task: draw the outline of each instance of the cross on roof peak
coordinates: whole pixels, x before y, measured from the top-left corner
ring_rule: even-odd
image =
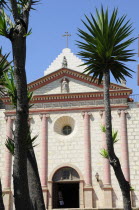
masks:
[[[66,37],[66,46],[68,49],[68,38],[72,35],[67,32],[64,32],[66,33],[62,36],[65,37]]]

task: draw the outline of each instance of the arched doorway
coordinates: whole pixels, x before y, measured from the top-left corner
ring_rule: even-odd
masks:
[[[64,167],[58,170],[57,170],[52,179],[53,183],[52,194],[52,208],[79,208],[79,183],[80,179],[79,175],[76,170],[70,167]]]

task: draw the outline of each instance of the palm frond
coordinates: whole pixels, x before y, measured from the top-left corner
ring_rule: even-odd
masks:
[[[35,147],[38,145],[36,144],[35,143],[36,138],[37,140],[38,135],[36,135],[33,137],[31,137],[31,133],[29,130],[29,134],[28,132],[26,143],[25,143],[28,149],[30,149],[31,147]]]
[[[15,145],[13,139],[12,139],[8,137],[8,138],[5,143],[5,145],[11,154],[14,156],[14,151]]]
[[[22,10],[26,10],[27,7],[29,2],[28,0],[18,0],[17,3],[17,4],[21,9]],[[31,4],[31,9],[34,10],[35,10],[33,6],[39,3],[41,1],[39,0],[35,0],[37,1],[32,1]],[[20,14],[21,14],[21,13],[20,12]]]
[[[3,76],[1,80],[1,84],[3,85],[6,90],[8,95],[10,98],[12,105],[14,105],[15,108],[17,105],[17,92],[14,79],[14,71],[12,67],[10,67],[8,71],[3,73]],[[28,103],[32,100],[33,94],[33,92],[29,92],[28,90],[27,95],[28,99]],[[28,106],[30,107],[29,108],[33,106],[33,104]]]
[[[26,37],[32,34],[32,29],[31,29],[23,36]]]
[[[38,135],[33,136],[35,137],[31,137],[31,133],[29,128],[29,132],[28,132],[25,144],[28,149],[30,149],[31,147],[35,147],[38,145],[36,144],[35,146],[35,141],[38,136]],[[15,146],[14,139],[13,141],[14,137],[14,132],[13,132],[13,139],[9,138],[9,136],[5,143],[5,145],[11,154],[14,156],[14,152]]]
[[[104,149],[101,149],[100,153],[102,156],[104,158],[108,159],[109,158],[108,151],[107,150],[103,148]]]
[[[10,97],[11,102],[14,106],[15,107],[16,107],[17,101],[17,93],[15,84],[14,79],[13,71],[12,67],[11,67],[8,72],[4,73],[3,80],[3,85],[5,88],[9,97]]]
[[[0,0],[0,8],[6,8],[4,9],[9,8],[8,5],[8,1],[2,0]]]
[[[113,144],[114,144],[120,139],[117,139],[118,131],[113,130],[112,132],[112,136]]]
[[[92,76],[93,80],[97,80],[95,79],[98,78],[98,83],[101,83],[103,78],[103,74],[105,70],[110,70],[116,81],[120,81],[121,78],[125,80],[125,76],[132,77],[133,70],[126,66],[126,62],[131,61],[135,61],[132,57],[136,54],[131,50],[127,49],[133,42],[136,38],[128,38],[131,34],[133,30],[132,25],[128,19],[126,22],[126,14],[119,18],[118,15],[118,9],[114,9],[111,17],[109,17],[108,8],[105,12],[102,6],[100,13],[96,8],[96,15],[90,15],[90,18],[85,15],[86,21],[81,20],[88,31],[83,31],[82,29],[78,29],[78,35],[82,41],[77,41],[77,45],[80,50],[77,54],[83,59],[84,63],[83,65],[87,65],[84,72]]]
[[[9,54],[10,53],[3,55],[2,54],[2,48],[0,48],[0,79],[3,75],[3,72],[8,71],[8,70],[10,66],[11,62],[10,63],[7,61]]]
[[[117,139],[118,134],[118,130],[115,131],[113,128],[112,133],[112,138],[113,144],[117,142],[119,139]],[[105,125],[101,125],[100,127],[102,132],[106,133],[106,126]]]
[[[0,12],[0,35],[3,36],[8,37],[9,33],[9,28],[7,24],[5,15],[4,10],[1,9]]]
[[[101,131],[105,133],[106,131],[106,127],[103,125],[99,126],[101,127]]]

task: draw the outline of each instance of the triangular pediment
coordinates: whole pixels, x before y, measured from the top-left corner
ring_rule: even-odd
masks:
[[[33,98],[31,102],[31,103],[36,104],[41,104],[43,107],[43,103],[48,103],[47,107],[51,107],[51,102],[56,104],[53,105],[56,106],[61,106],[60,102],[61,103],[66,103],[69,107],[69,101],[76,102],[84,101],[86,103],[95,103],[95,106],[98,106],[98,103],[103,104],[104,95],[103,90],[103,84],[98,85],[98,80],[92,81],[92,80],[91,76],[88,76],[76,71],[70,69],[64,68],[62,68],[58,70],[37,80],[32,82],[28,84],[28,89],[29,91],[33,91]],[[112,83],[110,85],[110,96],[111,100],[116,100],[111,102],[117,104],[119,104],[119,103],[123,104],[127,104],[128,99],[130,94],[133,93],[131,89],[123,86]],[[62,92],[62,82],[64,81],[68,82],[69,89],[70,90],[66,92]],[[2,98],[3,101],[7,106],[10,105],[10,99],[7,95],[7,97]],[[41,105],[37,105],[38,108]]]
[[[28,84],[28,88],[29,90],[34,92],[34,95],[42,95],[57,94],[61,94],[61,88],[62,84],[61,84],[63,79],[65,78],[69,83],[69,88],[68,93],[76,93],[95,92],[102,92],[103,90],[103,86],[102,84],[98,85],[98,80],[94,81],[93,82],[91,76],[88,76],[76,71],[70,69],[64,68],[62,68],[58,70],[35,81]],[[110,89],[113,90],[123,90],[128,89],[127,87],[123,87],[123,86],[112,83],[111,82]]]

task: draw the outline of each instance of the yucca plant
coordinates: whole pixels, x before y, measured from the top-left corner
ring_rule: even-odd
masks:
[[[92,76],[92,81],[97,79],[98,83],[103,83],[104,91],[104,102],[106,118],[106,135],[107,147],[109,158],[110,163],[113,168],[122,192],[123,200],[124,210],[131,210],[130,189],[130,184],[126,181],[122,171],[121,166],[119,160],[115,154],[113,144],[112,135],[111,112],[109,91],[110,83],[110,73],[113,75],[116,81],[126,80],[125,76],[132,77],[132,70],[126,66],[126,62],[135,60],[132,58],[134,55],[133,51],[127,48],[134,42],[135,38],[129,38],[132,32],[132,25],[130,21],[126,21],[126,15],[121,16],[123,17],[118,17],[118,9],[114,9],[110,17],[108,13],[108,8],[105,12],[102,6],[100,13],[96,8],[96,14],[94,15],[91,14],[91,17],[85,16],[86,21],[82,21],[86,28],[88,32],[78,29],[78,34],[82,41],[77,41],[77,44],[81,51],[78,53],[84,61],[83,65],[87,65],[84,72]]]

